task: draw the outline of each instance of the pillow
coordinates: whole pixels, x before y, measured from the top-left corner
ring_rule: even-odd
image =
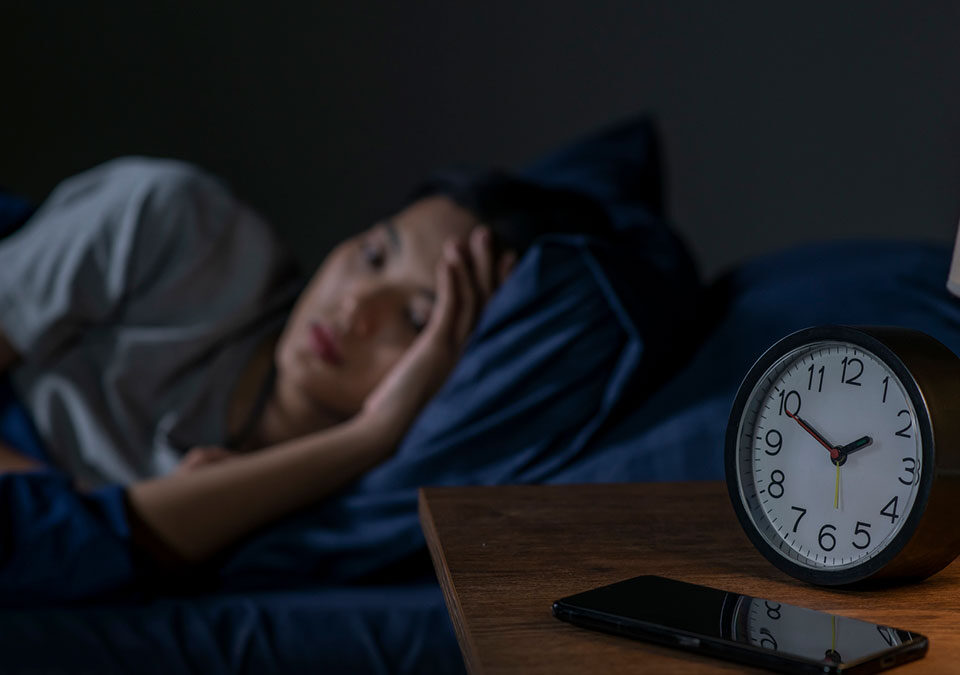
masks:
[[[645,115],[635,115],[548,154],[525,169],[520,175],[544,186],[568,189],[588,195],[606,207],[615,227],[622,228],[645,224],[658,227],[663,215],[663,184],[658,144],[652,121]]]
[[[685,319],[697,313],[697,307],[689,305],[699,299],[701,288],[699,270],[686,244],[665,218],[663,207],[663,183],[659,144],[653,123],[646,114],[634,115],[553,152],[534,162],[520,174],[524,177],[546,187],[562,188],[583,194],[593,199],[604,208],[614,228],[620,232],[616,246],[634,253],[637,266],[644,266],[646,279],[633,279],[634,284],[661,281],[666,284],[663,295],[683,304],[675,308],[678,331],[673,331],[677,336],[692,329]],[[662,319],[666,314],[649,311],[650,293],[640,292],[638,315],[656,315]],[[645,332],[650,333],[653,327],[647,326]]]

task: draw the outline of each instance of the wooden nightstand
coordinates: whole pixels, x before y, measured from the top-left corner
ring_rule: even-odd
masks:
[[[472,673],[665,673],[744,672],[743,666],[582,629],[554,619],[550,604],[560,597],[642,574],[656,574],[890,625],[924,634],[931,640],[928,656],[895,672],[956,672],[960,666],[960,562],[920,584],[879,591],[841,591],[809,586],[781,573],[760,556],[740,530],[722,482],[556,486],[425,488],[420,492],[420,519],[467,666]]]

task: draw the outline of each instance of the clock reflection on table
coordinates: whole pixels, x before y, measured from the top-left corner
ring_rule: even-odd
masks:
[[[910,642],[915,636],[910,632],[847,617],[839,616],[769,600],[732,593],[727,593],[723,601],[722,618],[724,638],[775,652],[794,655],[809,660],[822,662],[826,665],[857,662],[887,649]]]

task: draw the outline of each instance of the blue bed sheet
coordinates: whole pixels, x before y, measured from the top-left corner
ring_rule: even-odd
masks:
[[[432,674],[463,673],[463,665],[439,587],[432,578],[398,585],[332,588],[312,587],[292,591],[169,597],[146,602],[103,603],[88,607],[0,610],[0,672],[54,675],[106,675],[135,673],[139,675],[258,675],[269,673],[390,674]]]

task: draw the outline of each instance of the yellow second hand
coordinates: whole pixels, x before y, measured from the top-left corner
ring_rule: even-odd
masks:
[[[838,462],[836,465],[835,497],[834,508],[838,509],[839,486],[840,478],[840,466]]]
[[[832,631],[832,640],[831,651],[836,653],[836,615],[831,615]]]

